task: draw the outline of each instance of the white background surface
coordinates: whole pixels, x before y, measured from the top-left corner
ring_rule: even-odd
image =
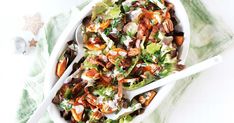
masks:
[[[16,103],[19,99],[20,91],[23,86],[23,81],[27,74],[27,70],[30,65],[30,56],[14,55],[12,44],[8,38],[17,35],[18,31],[15,29],[19,28],[19,23],[18,19],[23,15],[31,14],[39,11],[43,16],[43,20],[47,20],[51,15],[55,15],[61,12],[66,11],[80,3],[81,0],[19,0],[21,1],[13,0],[9,0],[7,1],[0,1],[0,38],[0,49],[1,53],[0,66],[0,80],[1,84],[0,95],[1,95],[0,108],[1,122],[13,123],[16,107]],[[230,46],[222,55],[224,59],[223,63],[202,73],[200,77],[186,89],[185,93],[182,95],[170,116],[167,121],[169,123],[234,123],[234,52],[234,46]],[[222,19],[234,32],[234,1],[230,0],[204,0],[204,3],[213,3],[208,5],[210,10],[218,15],[217,17]]]

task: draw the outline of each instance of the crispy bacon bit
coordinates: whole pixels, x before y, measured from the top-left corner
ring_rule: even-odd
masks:
[[[92,105],[95,106],[97,105],[97,98],[91,94],[88,94],[86,97],[87,102]]]
[[[152,26],[150,22],[149,18],[143,18],[143,22],[144,20],[145,26],[148,28],[146,29],[150,29]]]
[[[123,84],[122,86],[123,80],[119,80],[121,81],[118,81],[118,97],[122,98],[123,95],[123,91],[122,93],[123,89]]]
[[[82,88],[83,90],[84,84],[80,82],[78,83],[73,87],[72,92],[73,95],[78,94],[81,90]]]
[[[101,77],[101,83],[106,86],[111,84],[112,79],[113,78],[103,75]]]
[[[122,68],[127,68],[131,66],[131,59],[123,59],[120,64],[120,66],[124,67]]]
[[[94,67],[93,69],[91,69],[86,72],[86,76],[97,79],[100,78],[100,74],[98,72]]]
[[[81,96],[76,98],[75,103],[74,101],[74,105],[84,105],[82,106],[87,107],[87,100],[86,102],[85,98],[87,94],[85,94]]]
[[[102,118],[103,116],[103,114],[97,109],[96,108],[92,115],[92,119],[93,118],[96,120],[98,120]]]
[[[138,28],[137,37],[137,38],[142,40],[146,32],[146,26],[145,28],[144,24],[139,24]]]
[[[128,52],[128,56],[132,57],[133,56],[139,55],[140,53],[140,49],[138,48],[130,48],[130,50]]]

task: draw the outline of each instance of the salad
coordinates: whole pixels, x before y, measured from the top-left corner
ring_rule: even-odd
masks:
[[[130,100],[124,97],[124,90],[132,90],[140,88],[152,82],[156,82],[160,79],[176,71],[182,70],[184,66],[179,64],[179,57],[178,52],[184,41],[184,33],[176,30],[177,21],[173,7],[173,4],[163,0],[104,0],[95,5],[92,9],[92,13],[83,19],[82,24],[82,31],[85,54],[84,58],[78,63],[74,64],[73,71],[62,87],[57,93],[52,102],[57,105],[63,118],[73,123],[125,123],[129,122],[136,116],[144,112],[144,110],[150,103],[157,93],[157,89],[139,95]],[[60,77],[74,58],[77,53],[77,45],[74,41],[70,41],[67,48],[58,62],[56,72],[57,76]],[[116,114],[123,108],[130,109],[117,120],[108,119],[105,115],[114,113]]]

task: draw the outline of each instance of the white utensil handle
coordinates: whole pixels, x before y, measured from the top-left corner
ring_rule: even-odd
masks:
[[[209,59],[194,65],[190,67],[176,73],[170,75],[166,77],[155,81],[145,86],[138,89],[131,91],[126,92],[131,94],[129,94],[129,99],[131,99],[135,96],[140,94],[157,88],[165,85],[171,82],[174,82],[178,80],[189,76],[202,71],[211,67],[221,62],[222,61],[222,57],[219,55],[214,57],[213,57]]]
[[[51,90],[50,90],[49,94],[45,97],[43,101],[33,113],[30,118],[27,122],[28,123],[37,123],[41,117],[42,116],[43,116],[47,109],[47,108],[51,103],[53,99],[56,95],[56,94],[60,88],[61,88],[64,83],[64,82],[71,72],[73,68],[73,64],[81,59],[84,56],[78,55],[77,55],[73,61],[65,71],[63,74],[55,84]]]

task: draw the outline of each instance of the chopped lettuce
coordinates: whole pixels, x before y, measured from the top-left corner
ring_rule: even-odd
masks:
[[[146,73],[145,71],[145,75],[147,76],[145,80],[144,78],[141,82],[135,83],[134,83],[131,85],[126,87],[125,85],[124,87],[125,89],[130,90],[134,90],[138,88],[142,87],[150,83],[155,80],[155,76],[151,74],[151,73],[147,71]]]
[[[133,37],[136,33],[138,29],[138,25],[134,22],[130,22],[126,25],[125,29],[126,27],[126,33],[129,35],[127,36]]]
[[[130,11],[130,7],[126,5],[124,6],[123,7],[124,11],[126,12]]]
[[[114,2],[113,0],[104,0],[102,1],[108,5],[108,6],[112,6]]]
[[[116,120],[114,120],[108,119],[103,122],[105,123],[120,123]]]
[[[176,56],[175,58],[171,58],[170,54],[166,54],[163,58],[164,59],[160,62],[162,62],[163,70],[159,72],[158,76],[161,78],[165,77],[169,75],[174,71],[176,70],[177,60]]]
[[[93,91],[94,95],[98,95],[106,98],[113,98],[116,92],[111,86],[106,87],[102,86],[100,87],[98,87],[95,91],[94,89],[94,93]]]
[[[170,54],[166,54],[163,62],[165,64],[169,63],[170,64],[177,64],[177,57],[171,58],[171,55]]]
[[[156,43],[150,43],[150,44],[146,46],[146,51],[151,54],[154,54],[155,52],[160,50],[161,46],[160,44]]]
[[[119,16],[120,11],[120,7],[116,6],[118,7],[114,6],[115,7],[110,7],[114,5],[113,3],[115,2],[112,0],[103,0],[103,2],[100,2],[96,4],[93,8],[92,13],[92,20],[94,20],[97,16],[98,15],[102,14],[106,12],[107,12],[107,18],[105,19],[114,19],[111,17],[115,17],[117,16],[118,18],[117,13]]]
[[[97,16],[98,15],[103,13],[109,8],[108,4],[107,4],[103,2],[100,2],[96,4],[93,8],[92,13],[92,17],[91,17],[93,21]]]
[[[133,119],[132,116],[128,115],[124,116],[119,120],[119,123],[130,123],[132,120]]]
[[[144,50],[146,49],[142,50],[141,58],[145,63],[149,63],[153,62],[152,55],[146,52],[148,51]]]
[[[116,5],[112,6],[114,7],[109,7],[109,8],[106,12],[105,20],[106,18],[106,20],[111,19],[113,19],[119,17],[121,12],[120,7]]]
[[[85,69],[90,69],[94,68],[97,69],[97,65],[91,63],[86,59],[83,63]]]

